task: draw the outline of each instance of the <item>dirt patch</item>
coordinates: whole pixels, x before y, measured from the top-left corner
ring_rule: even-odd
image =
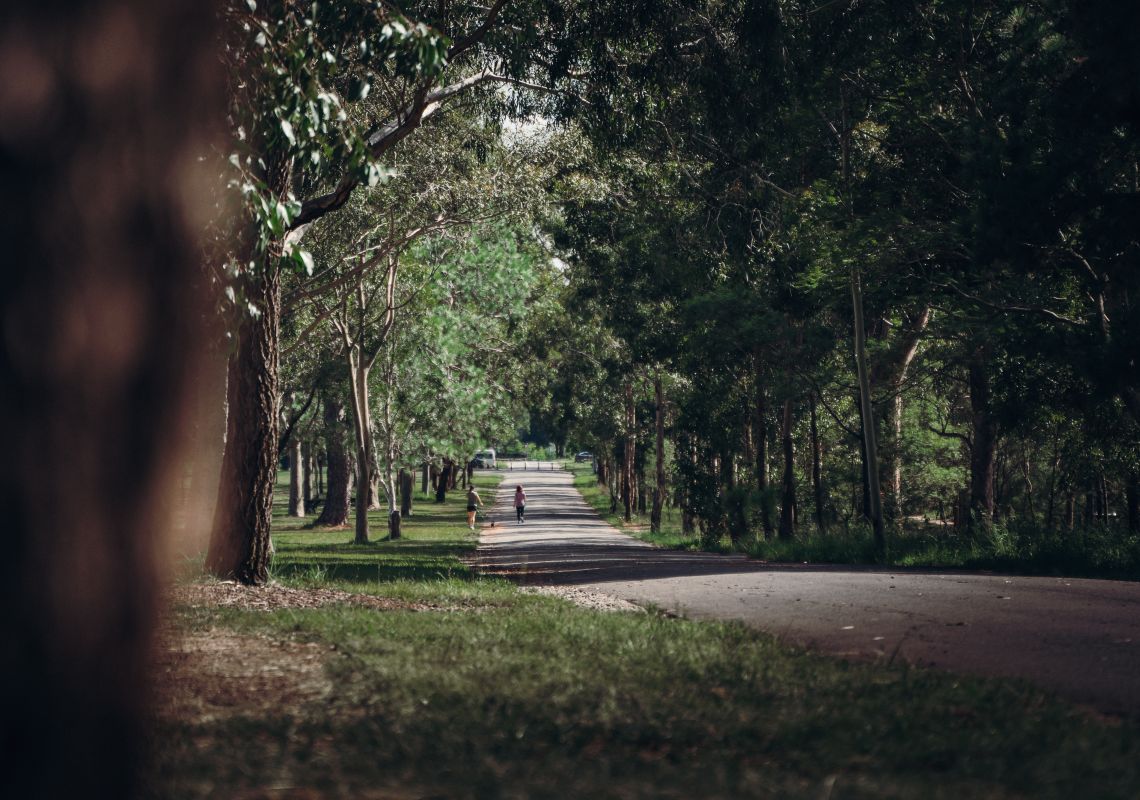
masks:
[[[154,659],[159,690],[158,714],[182,721],[203,723],[234,716],[270,716],[324,700],[332,690],[325,668],[326,661],[337,655],[328,646],[236,632],[215,627],[205,631],[185,631],[169,625],[161,629]],[[168,600],[173,606],[224,607],[258,611],[319,608],[334,605],[348,605],[381,610],[436,610],[432,606],[324,588],[292,588],[274,584],[251,588],[231,581],[179,584],[170,589]]]
[[[203,632],[180,633],[170,629],[163,631],[156,654],[156,667],[160,690],[159,715],[184,722],[203,723],[237,715],[270,716],[324,699],[333,690],[324,668],[326,659],[332,654],[327,646],[275,639],[264,636],[239,634],[223,629],[213,628]]]

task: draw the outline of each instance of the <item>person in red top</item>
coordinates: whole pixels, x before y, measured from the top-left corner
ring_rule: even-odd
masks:
[[[517,485],[514,497],[514,505],[516,512],[518,524],[525,522],[524,516],[526,501],[526,495],[521,485]]]

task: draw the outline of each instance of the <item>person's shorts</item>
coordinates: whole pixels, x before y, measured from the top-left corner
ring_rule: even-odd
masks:
[[[468,512],[472,512],[477,510],[477,507],[474,505],[469,505],[468,504],[467,509]]]

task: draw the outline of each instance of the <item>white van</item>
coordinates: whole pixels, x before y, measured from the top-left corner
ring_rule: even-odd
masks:
[[[496,454],[494,449],[485,449],[477,452],[474,457],[472,463],[474,467],[479,468],[494,469],[496,466]]]

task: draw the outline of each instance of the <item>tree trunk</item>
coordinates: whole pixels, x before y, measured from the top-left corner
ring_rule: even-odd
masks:
[[[430,481],[430,466],[428,461],[425,461],[422,467],[421,488],[421,494],[422,492],[425,496],[428,492]]]
[[[311,441],[306,440],[302,445],[302,462],[304,466],[303,486],[302,497],[306,509],[312,508],[316,500],[315,487],[316,459]]]
[[[861,278],[857,268],[851,271],[851,284],[854,318],[854,353],[859,390],[862,433],[863,462],[868,493],[868,515],[872,524],[875,548],[880,559],[886,559],[886,542],[879,484],[879,467],[876,438],[876,428],[871,399],[870,379],[866,361],[865,335]]]
[[[888,386],[891,394],[888,410],[887,428],[890,438],[888,445],[885,449],[883,466],[887,479],[888,511],[891,525],[896,530],[901,528],[904,514],[902,490],[902,451],[903,388],[910,367],[917,353],[920,340],[928,325],[932,311],[928,306],[915,315],[906,315],[906,323],[896,345],[892,349],[890,361],[885,367],[889,372]]]
[[[787,399],[784,403],[781,434],[784,460],[783,489],[779,535],[780,539],[789,540],[794,536],[796,520],[796,498],[795,485],[792,400]]]
[[[655,483],[650,522],[652,532],[657,533],[661,531],[662,511],[666,493],[664,455],[664,402],[663,389],[660,371],[658,371],[654,380],[655,410]]]
[[[972,536],[987,536],[991,533],[994,514],[994,484],[998,427],[990,409],[990,388],[985,364],[986,354],[980,347],[975,353],[968,366],[969,387],[972,422],[969,531]]]
[[[812,456],[812,483],[814,496],[817,528],[821,534],[827,534],[826,513],[826,491],[823,483],[822,472],[822,446],[818,432],[817,408],[815,391],[809,393],[810,432]]]
[[[367,544],[369,540],[369,528],[368,511],[372,505],[374,455],[368,383],[369,370],[358,347],[348,349],[347,355],[351,380],[356,466],[354,521],[354,544]]]
[[[401,506],[400,511],[402,517],[411,517],[413,512],[414,475],[410,470],[401,469],[399,475]]]
[[[349,502],[351,469],[344,442],[344,404],[340,399],[325,395],[322,402],[328,479],[326,494],[321,513],[314,524],[319,526],[340,527],[347,525],[349,510]]]
[[[763,370],[758,355],[755,362],[756,382],[756,395],[755,414],[753,423],[754,431],[753,435],[756,451],[756,477],[761,500],[761,521],[766,539],[771,539],[773,534],[772,503],[770,488],[769,457],[768,450],[767,396]]]
[[[279,378],[278,359],[280,307],[280,274],[277,251],[272,251],[263,258],[261,278],[247,286],[248,297],[261,311],[256,317],[247,314],[239,327],[236,351],[230,360],[228,378],[228,414],[227,434],[214,523],[205,569],[217,577],[236,580],[247,585],[263,585],[268,577],[273,492],[277,471]]]
[[[208,138],[221,129],[223,102],[216,49],[221,3],[91,0],[77,14],[29,0],[5,0],[0,9],[0,63],[5,65],[0,101],[0,228],[4,244],[4,279],[0,284],[0,433],[11,454],[0,474],[5,550],[0,569],[5,641],[0,651],[0,734],[4,755],[0,795],[11,798],[143,797],[141,765],[154,744],[150,734],[153,635],[163,604],[160,587],[175,488],[187,455],[189,400],[211,338],[203,323],[213,317],[202,276],[201,214],[210,214],[213,165],[197,158],[228,143]]]
[[[437,476],[435,498],[435,502],[442,503],[446,501],[446,493],[449,487],[451,472],[453,465],[450,459],[444,459],[444,463],[442,469]]]
[[[295,434],[289,449],[289,495],[287,515],[293,517],[304,517],[306,513],[304,494],[305,470],[302,451],[302,444]]]
[[[634,470],[636,426],[636,411],[634,403],[633,386],[631,381],[625,388],[626,414],[626,426],[624,450],[622,484],[622,496],[624,507],[624,519],[628,522],[632,521],[633,501],[632,495],[634,484]]]

